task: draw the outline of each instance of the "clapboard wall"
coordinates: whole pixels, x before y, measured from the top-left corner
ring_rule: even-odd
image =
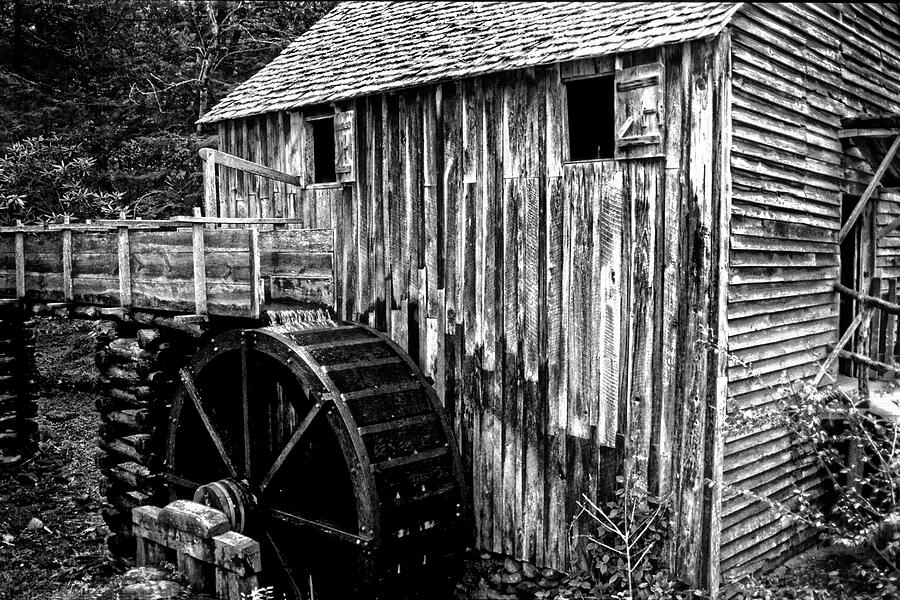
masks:
[[[838,299],[831,286],[841,277],[837,239],[844,191],[859,195],[872,170],[858,159],[846,154],[838,135],[841,119],[863,113],[900,111],[900,20],[896,4],[788,4],[747,5],[733,20],[733,144],[731,149],[733,186],[728,304],[729,349],[733,357],[728,371],[729,389],[728,411],[731,416],[749,409],[773,409],[783,381],[799,382],[815,375],[818,364],[827,356],[826,345],[838,340]],[[724,481],[728,487],[722,510],[722,570],[732,579],[759,568],[761,558],[772,558],[814,543],[814,531],[801,531],[760,502],[738,492],[743,489],[792,506],[797,488],[818,495],[824,484],[812,458],[797,451],[785,429],[766,425],[730,431],[725,446]]]
[[[716,490],[701,483],[721,469],[714,430],[724,403],[724,363],[708,351],[720,334],[722,310],[725,205],[728,36],[714,40],[450,82],[337,103],[337,112],[355,111],[355,162],[352,180],[333,186],[308,185],[295,193],[330,189],[332,222],[337,229],[337,304],[342,317],[367,322],[390,334],[429,374],[452,420],[469,475],[476,546],[567,570],[577,557],[570,539],[582,494],[608,497],[623,471],[654,493],[674,492],[679,533],[672,556],[688,579],[699,579],[709,565]],[[565,105],[565,80],[650,63],[663,63],[661,142],[649,158],[568,163],[568,126]],[[292,139],[303,116],[297,113],[265,115],[219,125],[225,151],[297,174],[303,173],[302,143]],[[243,140],[257,144],[263,130],[275,141],[253,151]]]

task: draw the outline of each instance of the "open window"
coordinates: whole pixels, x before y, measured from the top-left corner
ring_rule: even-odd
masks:
[[[609,159],[613,158],[615,153],[615,122],[614,75],[573,80],[566,82],[569,142],[569,161],[579,161]]]
[[[331,183],[337,181],[335,166],[335,150],[334,117],[325,117],[310,120],[313,140],[313,183]]]

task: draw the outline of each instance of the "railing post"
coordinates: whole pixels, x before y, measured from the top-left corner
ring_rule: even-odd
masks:
[[[250,229],[249,249],[251,294],[250,305],[251,318],[258,319],[261,315],[262,307],[264,303],[264,287],[261,275],[261,265],[259,241],[259,230],[257,226],[252,226]]]
[[[119,226],[117,229],[117,242],[119,285],[120,307],[129,307],[132,303],[132,293],[130,263],[130,241],[129,230],[127,226]],[[123,212],[119,218],[125,220],[126,216]]]
[[[62,251],[62,288],[64,301],[69,302],[73,301],[74,297],[72,270],[73,265],[72,248],[72,230],[67,228],[61,231]],[[70,224],[70,217],[64,216],[64,225]]]
[[[192,224],[192,230],[193,234],[192,241],[194,279],[195,314],[200,315],[206,315],[208,311],[207,298],[206,271],[205,257],[204,224],[201,222]],[[202,216],[201,211],[199,207],[194,207],[194,216],[198,217]]]
[[[15,257],[16,295],[19,299],[24,298],[26,293],[25,278],[25,263],[24,240],[24,233],[20,231],[15,233]],[[22,227],[21,220],[16,222],[17,227]]]
[[[204,163],[203,175],[204,191],[204,202],[205,216],[210,217],[218,216],[216,193],[216,166],[213,152],[209,148],[204,148],[199,151],[200,156]]]

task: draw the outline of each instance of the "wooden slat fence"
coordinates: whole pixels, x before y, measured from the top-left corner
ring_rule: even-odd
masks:
[[[334,305],[334,237],[332,229],[282,229],[290,223],[264,219],[255,224],[229,222],[240,229],[210,228],[220,219],[186,218],[176,222],[117,221],[106,224],[61,226],[52,228],[21,227],[0,229],[0,297],[15,297],[44,302],[65,302],[193,314],[258,318],[264,308],[299,302]],[[259,231],[258,226],[271,226],[271,230]]]

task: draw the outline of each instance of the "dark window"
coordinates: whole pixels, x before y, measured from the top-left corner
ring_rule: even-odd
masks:
[[[573,161],[605,159],[612,158],[615,151],[614,75],[599,77],[566,82],[569,138],[569,159]]]
[[[335,160],[334,119],[329,118],[311,120],[313,131],[314,169],[314,183],[320,183],[336,182]]]

